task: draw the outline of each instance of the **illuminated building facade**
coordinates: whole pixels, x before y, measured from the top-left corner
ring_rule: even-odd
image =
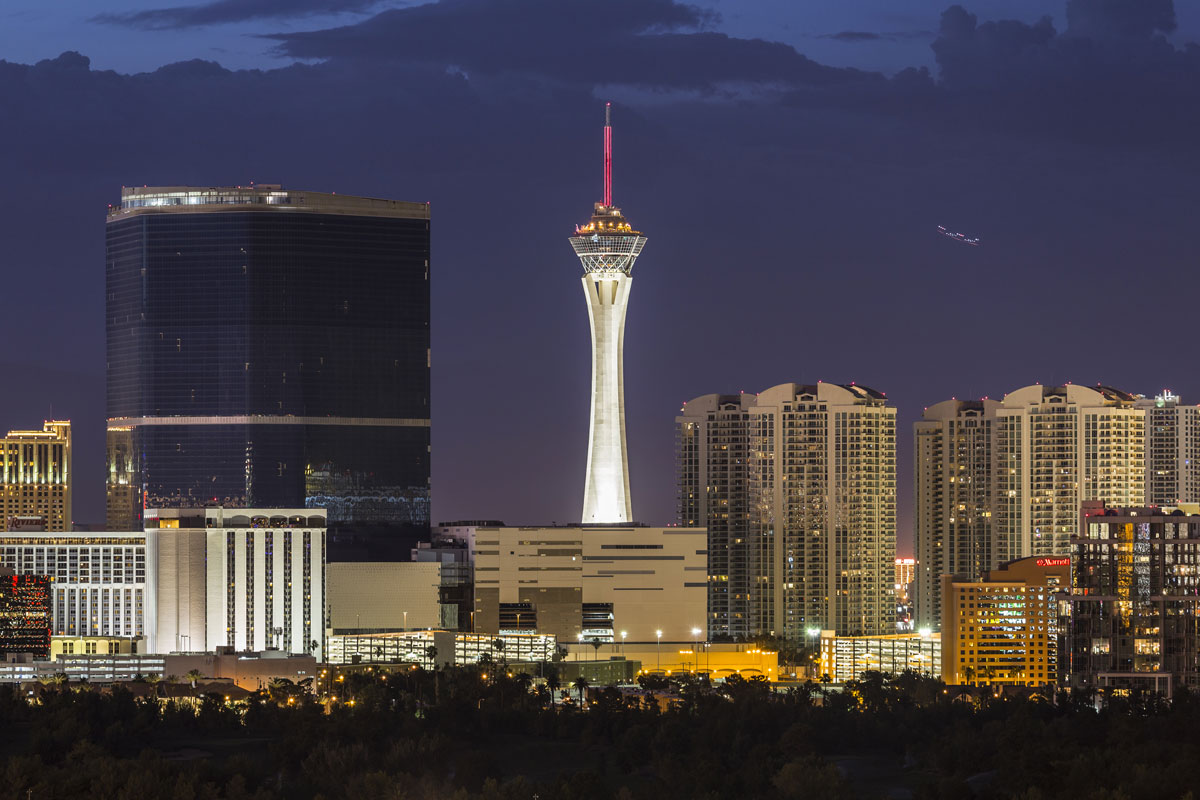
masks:
[[[147,652],[211,651],[224,646],[240,652],[273,649],[286,653],[305,653],[321,657],[326,630],[326,515],[323,509],[252,509],[215,507],[204,509],[147,509],[145,537],[153,587],[146,610]]]
[[[706,535],[703,529],[671,527],[573,526],[565,527],[477,527],[475,533],[475,606],[472,630],[490,633],[550,633],[563,641],[612,642],[624,639],[629,642],[706,640]]]
[[[748,488],[750,496],[754,590],[752,601],[755,630],[799,644],[811,628],[835,630],[840,635],[881,635],[895,632],[896,482],[895,410],[881,392],[863,386],[826,383],[803,385],[785,383],[761,392],[750,410],[750,450]]]
[[[1074,685],[1101,687],[1138,687],[1169,691],[1176,685],[1200,686],[1200,512],[1193,504],[1189,509],[1153,508],[1107,508],[1100,504],[1089,504],[1084,510],[1080,534],[1072,539],[1073,576],[1069,630],[1069,671]]]
[[[70,531],[72,526],[71,466],[71,422],[45,421],[42,430],[11,431],[0,440],[0,530],[8,530],[10,520],[16,517],[41,517],[49,531]]]
[[[1179,396],[1165,390],[1153,398],[1141,398],[1136,405],[1146,413],[1146,470],[1145,503],[1152,506],[1174,506],[1180,503],[1200,502],[1200,406],[1181,404]]]
[[[834,631],[820,631],[819,659],[816,678],[828,675],[832,682],[837,683],[860,679],[863,672],[874,671],[896,676],[908,671],[928,676],[940,676],[942,669],[942,644],[940,634],[929,632],[896,634],[877,636],[838,636]]]
[[[46,575],[17,575],[9,569],[0,569],[0,656],[12,653],[29,653],[35,658],[45,658],[49,655],[51,639],[51,578]]]
[[[1040,686],[1057,682],[1059,669],[1060,602],[1065,599],[1070,588],[1071,560],[1068,556],[1045,556],[1015,560],[989,572],[979,581],[957,580],[948,575],[942,577],[943,604],[942,609],[943,680],[948,684]]]
[[[1005,396],[996,412],[994,524],[997,538],[993,557],[1000,562],[1031,556],[1068,555],[1072,536],[1077,535],[1082,502],[1095,500],[1122,506],[1144,505],[1145,479],[1145,411],[1135,406],[1137,397],[1111,387],[1057,386],[1027,386]]]
[[[706,528],[708,532],[708,616],[711,635],[744,640],[754,635],[751,613],[752,577],[749,494],[747,489],[749,454],[749,410],[757,398],[744,394],[734,395],[706,395],[687,402],[676,420],[676,446],[678,486],[678,521],[681,526]]]
[[[632,269],[646,242],[646,237],[632,228],[612,201],[610,108],[606,107],[604,134],[604,200],[595,204],[591,221],[579,227],[569,240],[583,267],[582,284],[588,309],[592,349],[592,387],[590,407],[589,438],[582,520],[583,524],[627,524],[633,520],[629,483],[623,384],[623,354],[625,319],[632,283]]]
[[[206,507],[323,508],[335,531],[379,541],[427,535],[430,450],[429,205],[261,186],[220,188],[160,187],[123,189],[121,206],[110,209],[106,229],[106,289],[109,529],[141,529],[144,508]]]
[[[53,579],[50,586],[52,615],[50,627],[53,635],[138,637],[144,635],[144,611],[148,591],[145,535],[141,532],[87,532],[12,531],[0,534],[0,565],[21,576],[48,576]]]
[[[916,558],[899,558],[895,559],[896,569],[895,597],[896,609],[896,627],[899,632],[911,631],[913,627],[913,598],[916,570]]]
[[[709,525],[709,624],[715,632],[737,637],[778,636],[799,644],[810,628],[831,629],[846,635],[892,634],[896,627],[895,574],[896,516],[895,410],[881,393],[867,387],[826,383],[803,385],[788,383],[754,395],[709,395],[687,402],[677,418],[678,521],[685,525]]]
[[[915,547],[918,564],[915,587],[915,626],[939,630],[941,622],[941,575],[951,574],[975,581],[995,565],[993,445],[998,400],[943,401],[925,409],[922,419],[914,424]]]
[[[558,641],[554,635],[510,632],[498,635],[494,633],[481,634],[440,630],[414,631],[365,634],[334,634],[329,638],[328,664],[369,663],[404,663],[415,664],[428,669],[440,665],[460,666],[478,663],[486,657],[498,662],[502,658],[510,663],[523,662],[551,661],[558,650]]]

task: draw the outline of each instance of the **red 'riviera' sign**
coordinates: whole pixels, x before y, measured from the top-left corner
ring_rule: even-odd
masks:
[[[1059,566],[1070,566],[1070,558],[1037,558],[1036,565],[1040,567]]]

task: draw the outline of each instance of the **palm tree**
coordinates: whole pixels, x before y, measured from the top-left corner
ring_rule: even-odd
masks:
[[[439,667],[437,663],[437,647],[431,645],[425,648],[425,656],[430,663],[434,672],[435,678],[435,703],[440,702],[440,692]]]
[[[546,686],[551,695],[551,702],[554,703],[558,691],[561,687],[561,681],[557,669],[552,668],[546,678]]]
[[[579,692],[581,708],[585,706],[585,693],[590,684],[582,675],[572,683],[572,687]]]
[[[203,677],[203,673],[197,669],[193,669],[188,672],[186,676],[190,683],[192,689],[196,689],[197,684],[197,680]]]

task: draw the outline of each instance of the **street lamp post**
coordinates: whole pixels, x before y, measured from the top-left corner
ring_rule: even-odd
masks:
[[[694,641],[693,648],[693,652],[696,671],[699,671],[700,664],[699,663],[699,644],[698,640],[701,630],[694,627],[692,631]]]
[[[807,635],[811,638],[816,638],[819,645],[820,628],[814,627],[810,627],[806,629]]]
[[[659,630],[656,630],[657,648],[657,669],[661,674],[661,640],[663,632],[660,628]]]
[[[625,642],[627,635],[627,631],[623,631],[620,632],[622,648],[621,651],[623,655],[625,651]]]

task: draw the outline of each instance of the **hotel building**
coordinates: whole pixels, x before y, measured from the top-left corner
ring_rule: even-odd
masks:
[[[285,652],[321,655],[326,630],[325,511],[321,509],[217,509],[147,509],[145,540],[155,588],[146,609],[147,652],[213,651],[218,647],[229,647],[239,652],[277,649]]]
[[[13,653],[26,653],[35,657],[45,658],[49,653],[51,642],[51,607],[50,578],[45,575],[17,575],[8,569],[0,569],[0,657]]]
[[[144,611],[151,583],[147,568],[146,537],[143,532],[89,532],[11,531],[0,534],[0,565],[22,576],[47,576],[51,578],[52,608],[51,630],[54,635],[136,637],[145,635]]]
[[[109,530],[141,529],[144,508],[324,508],[333,532],[405,553],[414,538],[427,538],[430,451],[429,205],[280,188],[277,184],[242,187],[124,187],[119,205],[109,209],[106,227],[106,292]]]
[[[47,530],[59,532],[72,530],[71,460],[71,423],[67,421],[45,421],[42,430],[20,431],[15,429],[0,439],[0,531],[8,530],[12,519],[18,517],[36,517],[43,519]]]
[[[948,684],[1040,686],[1057,682],[1060,600],[1065,600],[1070,587],[1071,559],[1065,556],[1046,556],[1020,559],[990,571],[979,581],[959,581],[948,575],[942,577],[942,679]]]

